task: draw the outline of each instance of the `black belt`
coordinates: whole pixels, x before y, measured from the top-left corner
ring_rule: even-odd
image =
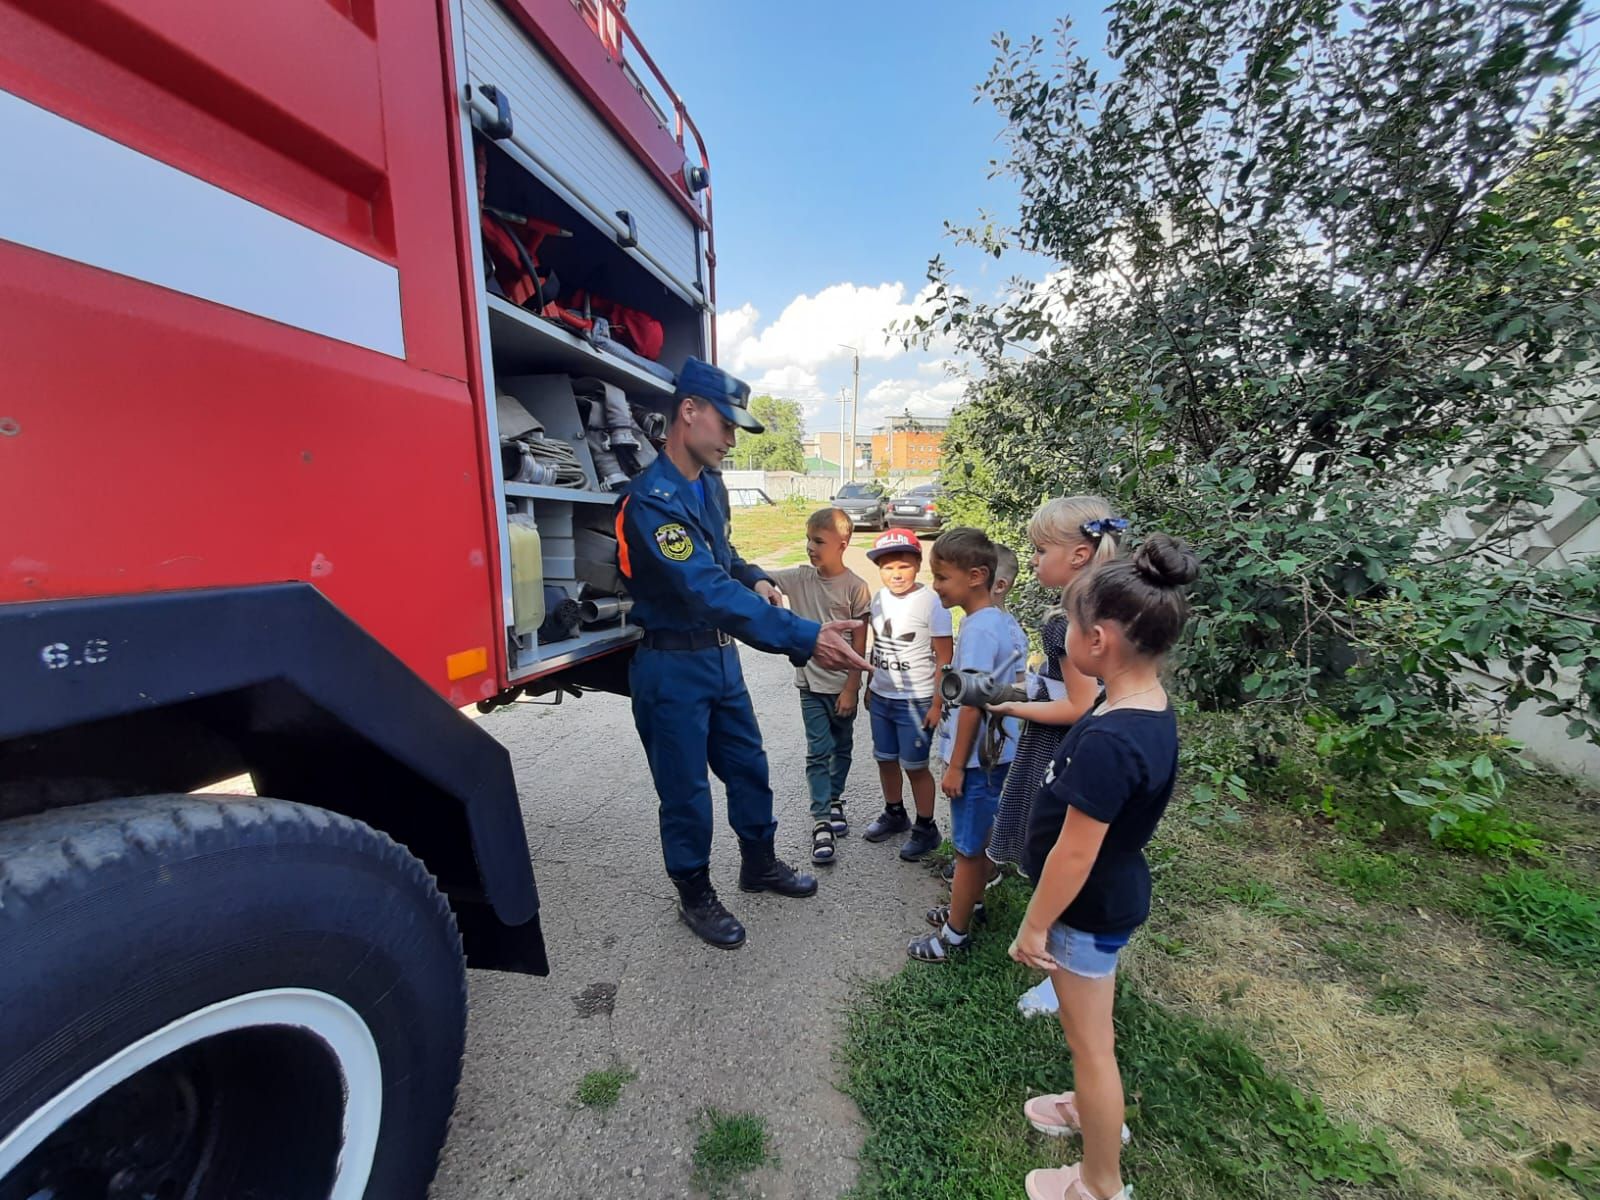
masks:
[[[695,651],[730,645],[734,639],[722,630],[674,631],[666,630],[647,630],[642,637],[643,644],[649,648],[668,651]]]

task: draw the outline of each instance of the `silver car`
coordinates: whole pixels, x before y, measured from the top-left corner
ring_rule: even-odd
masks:
[[[846,512],[856,528],[867,528],[882,529],[886,527],[886,499],[880,486],[874,483],[851,482],[843,485],[832,499],[833,504]]]

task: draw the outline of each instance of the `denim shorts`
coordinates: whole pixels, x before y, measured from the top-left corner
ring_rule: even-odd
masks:
[[[1051,928],[1047,937],[1046,950],[1061,968],[1077,976],[1094,979],[1104,978],[1114,974],[1120,953],[1130,939],[1132,930],[1116,933],[1090,933],[1078,930],[1058,921]]]
[[[1002,764],[986,772],[982,767],[968,767],[964,773],[962,793],[951,801],[951,840],[957,852],[966,857],[981,856],[986,849],[1010,764]]]
[[[931,699],[892,699],[870,693],[868,701],[870,714],[874,759],[884,762],[898,761],[905,769],[920,769],[928,766],[932,733],[923,727],[931,705]]]

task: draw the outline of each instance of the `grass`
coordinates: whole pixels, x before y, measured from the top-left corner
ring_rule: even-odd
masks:
[[[699,1118],[699,1131],[693,1157],[693,1184],[713,1198],[727,1197],[745,1174],[778,1161],[770,1148],[768,1133],[764,1119],[757,1115],[729,1113],[713,1108],[704,1111]]]
[[[820,504],[807,501],[799,504],[791,502],[736,508],[731,512],[732,542],[741,556],[751,562],[777,559],[778,565],[790,565],[804,560],[805,521],[809,513]]]
[[[844,1052],[850,1091],[871,1128],[863,1153],[862,1200],[926,1200],[1016,1197],[1028,1169],[1070,1159],[1072,1148],[1030,1132],[1020,1108],[1028,1095],[1070,1087],[1070,1067],[1058,1025],[1017,1019],[1013,1001],[1033,978],[1005,956],[1007,937],[978,938],[971,954],[943,968],[913,966],[871,990],[852,1016]],[[1119,1051],[1125,1077],[1134,1082],[1128,1119],[1136,1134],[1125,1165],[1141,1196],[1194,1200],[1312,1194],[1329,1181],[1368,1186],[1379,1196],[1395,1191],[1399,1165],[1385,1138],[1330,1116],[1320,1099],[1274,1071],[1237,1035],[1173,1011],[1124,985],[1117,1007]],[[991,926],[1006,930],[1019,920],[1027,892],[1010,879],[990,890]]]
[[[589,1072],[580,1080],[576,1093],[577,1103],[582,1106],[603,1110],[611,1109],[619,1100],[623,1087],[635,1078],[635,1073],[625,1068],[618,1067],[609,1069]]]
[[[1485,913],[1490,927],[1506,938],[1554,962],[1581,968],[1600,968],[1600,896],[1581,891],[1546,870],[1512,869],[1499,876],[1486,876],[1483,883]]]
[[[1397,1013],[1416,1014],[1421,1012],[1427,991],[1426,985],[1412,981],[1381,982],[1375,989],[1369,1004],[1374,1012],[1393,1014]]]
[[[1409,887],[1416,874],[1414,866],[1399,855],[1372,851],[1358,844],[1351,844],[1317,855],[1313,861],[1319,874],[1340,886],[1354,898],[1361,901],[1398,900],[1405,888]]]
[[[1342,965],[1354,975],[1369,977],[1380,977],[1387,973],[1389,968],[1385,960],[1376,954],[1366,942],[1346,939],[1327,939],[1319,944],[1321,952]]]
[[[1600,1200],[1600,806],[1591,787],[1534,773],[1514,775],[1505,808],[1541,840],[1540,858],[1463,851],[1361,811],[1348,791],[1349,813],[1332,814],[1255,780],[1235,822],[1186,820],[1206,805],[1182,788],[1150,852],[1156,909],[1126,955],[1116,1014],[1133,1137],[1124,1170],[1140,1196],[1212,1200],[1288,1195],[1323,1200],[1412,1196],[1434,1200]],[[1017,1196],[1027,1170],[1074,1160],[1079,1146],[1032,1134],[1019,1112],[1027,1095],[1071,1087],[1071,1064],[1055,1024],[1018,1020],[1013,1001],[1034,978],[1003,954],[1026,900],[1024,885],[1011,880],[989,891],[989,929],[965,959],[935,970],[915,964],[867,991],[853,1012],[843,1051],[848,1084],[868,1124],[859,1200]],[[1242,718],[1235,734],[1245,746],[1257,735]],[[1297,777],[1287,757],[1273,778]]]
[[[1566,1067],[1579,1067],[1586,1058],[1586,1048],[1569,1037],[1549,1029],[1497,1026],[1500,1036],[1498,1049],[1505,1058],[1514,1061],[1530,1061],[1556,1064]]]

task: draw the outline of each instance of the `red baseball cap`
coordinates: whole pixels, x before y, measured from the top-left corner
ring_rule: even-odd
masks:
[[[885,555],[893,553],[913,553],[920,559],[922,555],[922,547],[916,534],[911,530],[897,527],[887,529],[878,535],[871,549],[866,552],[868,559],[875,562]]]

